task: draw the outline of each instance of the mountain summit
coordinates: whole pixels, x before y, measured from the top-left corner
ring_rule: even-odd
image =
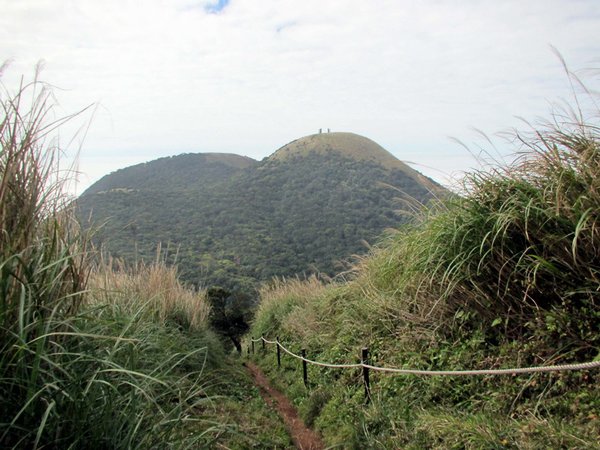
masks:
[[[273,160],[284,160],[288,158],[307,156],[311,152],[323,154],[335,152],[344,157],[360,161],[369,161],[379,164],[388,169],[411,169],[378,144],[367,138],[354,133],[344,132],[329,132],[310,135],[294,140],[279,149],[269,158]]]
[[[369,138],[351,132],[329,132],[310,135],[300,138],[289,143],[279,149],[269,157],[270,160],[281,161],[291,158],[300,158],[312,153],[324,155],[335,153],[344,158],[377,164],[386,169],[400,171],[412,178],[418,183],[426,186],[433,191],[440,189],[438,185],[401,161],[381,146]]]
[[[351,133],[322,133],[301,138],[289,143],[261,162],[235,155],[211,154],[186,154],[157,160],[123,169],[106,176],[86,191],[78,200],[81,217],[92,220],[87,225],[104,224],[96,234],[96,240],[116,256],[131,261],[154,257],[157,245],[171,249],[185,281],[198,285],[219,285],[234,289],[252,289],[260,281],[276,276],[291,276],[316,272],[332,276],[345,267],[340,262],[365,251],[364,241],[375,242],[384,229],[400,225],[406,218],[398,213],[406,204],[398,199],[426,202],[444,189],[403,163],[370,139]]]

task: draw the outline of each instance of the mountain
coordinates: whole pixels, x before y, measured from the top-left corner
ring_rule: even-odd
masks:
[[[341,132],[323,133],[307,136],[293,141],[280,148],[269,159],[280,161],[296,157],[307,156],[312,153],[323,154],[334,152],[344,157],[358,161],[364,161],[371,162],[391,170],[396,169],[401,171],[411,178],[417,179],[423,183],[429,183],[426,178],[402,162],[378,144],[368,138],[352,133]]]
[[[331,276],[344,269],[343,260],[366,251],[365,242],[375,242],[384,229],[397,226],[408,219],[397,212],[413,201],[424,202],[444,191],[439,185],[410,168],[373,141],[353,133],[323,133],[298,139],[286,145],[261,162],[240,156],[227,154],[186,154],[157,160],[122,169],[106,176],[88,189],[78,200],[81,218],[86,226],[99,227],[95,233],[95,242],[104,246],[115,256],[131,261],[154,257],[158,243],[169,250],[170,258],[178,263],[183,280],[196,285],[219,285],[232,289],[253,289],[258,281],[267,280],[274,276],[289,276],[319,272]]]
[[[117,189],[133,189],[152,190],[157,189],[161,190],[167,188],[171,190],[201,190],[207,186],[211,186],[227,178],[238,171],[254,165],[258,162],[248,157],[231,154],[217,153],[191,154],[187,153],[172,157],[167,157],[121,169],[104,177],[89,188],[83,195],[87,195]]]

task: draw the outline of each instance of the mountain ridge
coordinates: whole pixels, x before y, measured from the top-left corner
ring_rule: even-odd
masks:
[[[160,172],[165,170],[169,171],[174,169],[178,171],[182,182],[186,182],[194,185],[193,177],[203,176],[218,181],[219,177],[227,176],[238,170],[242,170],[257,164],[259,162],[249,157],[230,153],[185,153],[160,158],[119,169],[103,177],[83,192],[82,196],[100,192],[107,188],[148,189],[158,181],[162,181]],[[203,170],[201,164],[206,164]]]

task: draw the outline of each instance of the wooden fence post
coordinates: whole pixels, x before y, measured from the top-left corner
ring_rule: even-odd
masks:
[[[303,372],[303,379],[305,387],[309,388],[308,387],[308,383],[307,368],[307,363],[305,359],[302,360]],[[302,358],[306,358],[306,349],[303,348],[301,351]]]
[[[250,338],[252,339],[251,343],[252,341],[252,354],[256,353],[255,352],[255,345],[254,338]]]
[[[277,356],[278,368],[282,367],[281,366],[281,353],[279,343],[279,337],[276,338]]]
[[[365,402],[368,404],[370,401],[371,396],[370,389],[369,370],[367,367],[363,367],[363,375],[365,390]],[[361,361],[362,364],[368,364],[369,351],[367,346],[366,348],[362,348]]]
[[[261,335],[262,349],[264,353],[265,350],[265,342],[263,337]]]

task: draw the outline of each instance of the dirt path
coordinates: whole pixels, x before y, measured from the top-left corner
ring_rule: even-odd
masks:
[[[289,400],[280,392],[271,386],[262,371],[256,365],[251,362],[246,362],[246,367],[251,374],[255,383],[258,387],[262,396],[269,406],[275,409],[283,419],[288,430],[296,447],[301,450],[320,450],[324,449],[324,445],[317,433],[307,427],[299,417],[296,410]]]

